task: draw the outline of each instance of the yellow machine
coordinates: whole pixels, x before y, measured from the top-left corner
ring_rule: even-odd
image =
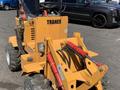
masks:
[[[35,12],[34,15],[30,16],[25,10],[29,10],[24,7],[25,5],[27,8],[27,0],[25,0],[23,6],[21,6],[18,17],[16,17],[16,24],[17,26],[15,30],[17,35],[9,37],[9,43],[6,54],[8,65],[11,71],[17,71],[21,69],[22,71],[22,75],[27,75],[27,77],[25,80],[25,85],[24,90],[103,90],[101,80],[104,76],[106,73],[108,69],[107,65],[101,64],[98,63],[91,59],[93,57],[97,55],[97,54],[87,49],[80,34],[81,33],[75,32],[71,38],[67,38],[68,27],[68,17],[66,16],[60,16],[53,12],[55,7],[55,5],[50,6],[48,3],[43,3],[41,4],[42,8],[42,10],[40,9],[42,12],[35,16]],[[38,4],[37,0],[28,0],[30,5],[30,1],[34,7],[34,3],[36,7]],[[35,9],[32,10],[35,11]]]

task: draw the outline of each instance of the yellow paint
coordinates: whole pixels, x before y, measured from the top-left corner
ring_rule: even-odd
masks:
[[[89,50],[88,50],[83,41],[83,39],[80,34],[81,33],[74,33],[74,36],[70,38],[67,38],[68,18],[65,16],[50,16],[46,17],[37,17],[27,21],[23,22],[24,30],[23,36],[24,34],[24,39],[22,43],[26,52],[26,54],[20,56],[21,62],[22,72],[25,73],[39,73],[40,70],[44,70],[44,73],[47,78],[52,81],[52,85],[55,90],[57,90],[57,83],[55,77],[52,72],[51,68],[47,60],[46,56],[49,51],[52,55],[57,68],[59,67],[59,70],[58,70],[62,80],[63,86],[65,89],[66,90],[87,90],[94,86],[98,89],[96,90],[103,90],[102,87],[101,80],[107,71],[108,69],[109,68],[105,65],[104,65],[100,67],[96,66],[96,64],[90,60],[89,59],[85,59],[85,61],[86,67],[84,68],[81,66],[80,65],[82,61],[78,56],[71,53],[68,53],[64,52],[67,59],[69,59],[70,57],[71,63],[65,63],[58,53],[57,54],[57,50],[61,49],[66,43],[68,41],[72,42],[73,43],[78,46],[81,46],[84,51],[88,52],[88,55],[91,57],[98,55],[98,54]],[[45,44],[45,52],[43,56],[41,58],[40,53],[38,50],[38,46],[41,42]],[[16,36],[13,36],[9,37],[9,43],[10,43],[14,46],[12,47],[16,47],[18,46],[17,43]],[[54,23],[48,22],[51,20],[61,20],[61,23]],[[17,26],[20,26],[19,20],[20,19],[16,18],[16,22]],[[78,86],[76,86],[78,82],[76,81],[80,81],[82,83]]]

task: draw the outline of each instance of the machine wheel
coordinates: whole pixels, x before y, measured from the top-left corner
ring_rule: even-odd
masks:
[[[6,57],[8,66],[10,70],[14,72],[15,71],[19,71],[21,68],[20,59],[18,57],[18,50],[15,50],[15,48],[13,48],[11,44],[8,44],[8,45],[6,49]]]
[[[105,27],[107,23],[107,19],[106,19],[105,15],[101,14],[96,14],[93,16],[92,23],[93,27],[100,28],[101,28]]]
[[[10,8],[9,4],[5,4],[4,7],[5,10],[9,10]]]
[[[24,90],[53,90],[53,89],[50,84],[50,81],[47,79],[41,74],[35,74],[35,75],[31,77],[27,77],[24,82]]]

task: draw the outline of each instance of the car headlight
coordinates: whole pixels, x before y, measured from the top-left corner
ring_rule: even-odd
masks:
[[[115,9],[113,10],[112,11],[112,16],[117,16],[117,10]]]
[[[115,7],[108,7],[108,9],[110,9],[112,11],[116,9]]]
[[[109,7],[110,10],[112,14],[112,16],[117,16],[117,9],[113,7]]]

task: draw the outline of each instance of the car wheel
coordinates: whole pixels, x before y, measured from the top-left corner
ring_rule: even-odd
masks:
[[[18,50],[15,50],[10,43],[9,45],[8,43],[6,50],[6,58],[9,69],[14,72],[17,71],[19,71],[21,69],[21,65],[20,60],[18,57]]]
[[[7,4],[5,4],[4,7],[5,10],[9,10],[10,8],[11,7]]]
[[[35,74],[35,75],[27,77],[26,78],[24,82],[24,90],[53,90],[52,86],[50,85],[50,81],[47,79],[41,74]]]
[[[106,19],[105,15],[101,14],[97,14],[93,16],[92,21],[92,25],[97,28],[101,28],[105,27],[107,23],[107,19]]]

